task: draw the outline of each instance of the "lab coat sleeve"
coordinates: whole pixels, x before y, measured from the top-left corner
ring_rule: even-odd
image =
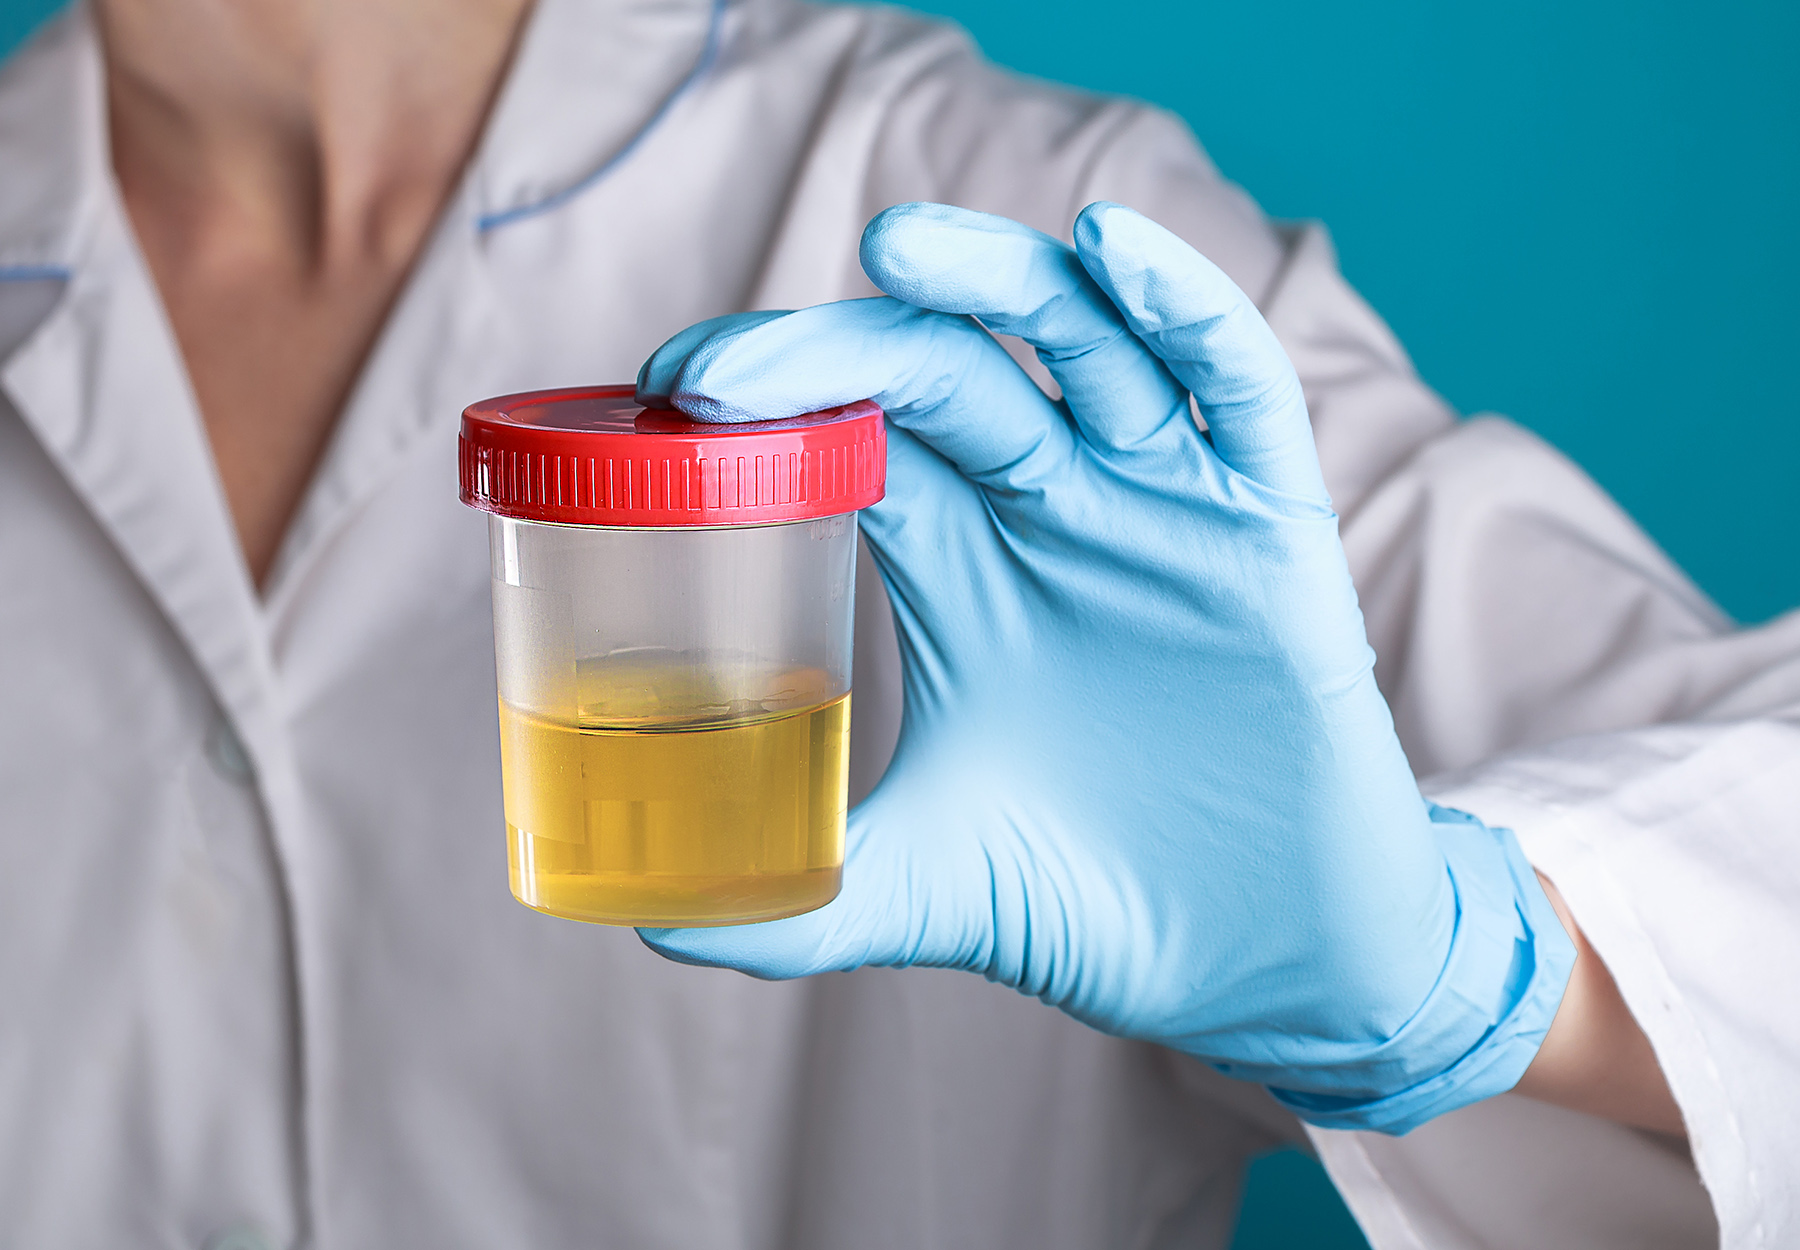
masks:
[[[1436,800],[1513,828],[1538,868],[1555,881],[1652,1042],[1690,1131],[1693,1162],[1712,1199],[1720,1244],[1730,1247],[1788,1246],[1798,1238],[1793,1161],[1800,1157],[1800,615],[1747,631],[1733,628],[1581,472],[1519,428],[1492,418],[1466,422],[1423,445],[1345,520],[1385,684],[1426,791]],[[1456,1114],[1412,1140],[1316,1133],[1323,1154],[1363,1163],[1370,1209],[1409,1205],[1392,1196],[1420,1191],[1411,1223],[1430,1231],[1392,1244],[1511,1245],[1513,1238],[1483,1239],[1466,1173],[1425,1185],[1450,1137],[1491,1131],[1507,1144],[1506,1168],[1486,1185],[1518,1186],[1518,1178],[1563,1153],[1556,1144],[1572,1119],[1526,1105],[1511,1109],[1502,1125],[1491,1108]],[[1712,1241],[1690,1214],[1661,1210],[1680,1189],[1634,1182],[1632,1169],[1620,1169],[1607,1199],[1615,1212],[1608,1239],[1580,1244],[1701,1245]],[[1587,1184],[1588,1157],[1644,1154],[1644,1134],[1579,1132],[1596,1138],[1592,1151],[1564,1155],[1566,1167],[1541,1171],[1524,1204],[1554,1210]],[[1663,1170],[1646,1156],[1641,1182]]]
[[[1413,764],[1431,798],[1516,830],[1532,861],[1555,881],[1652,1042],[1689,1127],[1692,1167],[1678,1144],[1510,1096],[1451,1115],[1404,1139],[1323,1131],[1313,1135],[1327,1166],[1378,1248],[1552,1245],[1777,1247],[1800,1243],[1800,613],[1748,630],[1731,624],[1588,477],[1541,440],[1497,416],[1460,421],[1418,379],[1396,340],[1342,279],[1322,230],[1269,228],[1285,240],[1285,259],[1256,297],[1299,368],[1379,662],[1377,670]],[[1192,221],[1217,221],[1220,180],[1175,121],[1147,111],[1094,166],[1084,197],[1126,201],[1196,241]]]

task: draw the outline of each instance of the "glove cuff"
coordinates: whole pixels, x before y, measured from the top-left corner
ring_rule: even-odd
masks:
[[[1418,1072],[1423,1059],[1430,1075],[1410,1081],[1398,1091],[1370,1098],[1272,1088],[1269,1092],[1306,1122],[1322,1128],[1368,1130],[1401,1135],[1439,1115],[1512,1089],[1536,1055],[1561,1002],[1575,959],[1575,949],[1510,829],[1490,829],[1470,814],[1433,805],[1430,813],[1456,894],[1457,921],[1444,972],[1417,1014],[1389,1040],[1357,1065],[1369,1087],[1392,1086],[1373,1077],[1383,1069]]]

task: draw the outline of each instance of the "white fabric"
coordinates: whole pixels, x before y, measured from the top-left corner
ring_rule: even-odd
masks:
[[[507,390],[624,378],[667,333],[704,316],[868,293],[854,260],[861,223],[888,202],[935,198],[1008,214],[1060,234],[1093,198],[1130,202],[1183,233],[1258,298],[1300,367],[1401,734],[1436,798],[1510,825],[1565,893],[1653,1040],[1693,1131],[1693,1158],[1648,1136],[1508,1097],[1448,1117],[1403,1140],[1317,1133],[1318,1149],[1378,1247],[1702,1246],[1795,1245],[1800,953],[1800,730],[1800,617],[1735,632],[1578,470],[1499,419],[1457,423],[1342,279],[1320,231],[1274,229],[1164,114],[1010,78],[983,65],[954,31],[887,10],[691,0],[542,0],[478,154],[384,330],[259,598],[246,575],[180,358],[107,174],[101,81],[91,21],[78,8],[0,70],[0,690],[0,1244],[21,1247],[194,1247],[229,1227],[259,1227],[273,1244],[323,1247],[1074,1247],[1224,1245],[1244,1157],[1300,1130],[1264,1096],[1155,1048],[1104,1039],[1027,1000],[962,974],[874,971],[780,986],[662,963],[626,932],[550,921],[512,903],[505,886],[484,527],[453,495],[456,417],[466,401]],[[895,646],[873,577],[860,587],[855,778],[878,777],[898,720]]]

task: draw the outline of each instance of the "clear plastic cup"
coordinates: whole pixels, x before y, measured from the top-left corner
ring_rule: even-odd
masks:
[[[630,386],[515,394],[473,405],[464,414],[460,453],[463,500],[489,513],[503,783],[512,890],[525,905],[566,918],[611,924],[701,926],[767,920],[811,910],[835,898],[841,878],[848,769],[856,510],[882,497],[885,472],[884,418],[872,403],[754,425],[705,425],[633,404]]]

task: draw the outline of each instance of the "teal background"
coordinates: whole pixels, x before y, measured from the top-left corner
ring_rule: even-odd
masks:
[[[1499,410],[1531,427],[1583,464],[1735,617],[1756,622],[1799,603],[1800,441],[1793,387],[1800,251],[1791,224],[1800,219],[1800,5],[1783,0],[1675,4],[1664,0],[1519,0],[1497,3],[1162,0],[923,0],[966,25],[995,60],[1033,74],[1151,100],[1185,116],[1224,171],[1280,217],[1323,219],[1335,236],[1346,273],[1407,343],[1423,375],[1463,411]],[[1291,1150],[1261,1159],[1251,1170],[1237,1250],[1333,1249],[1364,1244],[1315,1164]],[[0,52],[7,51],[53,4],[0,0]]]
[[[1294,1149],[1285,1149],[1256,1159],[1248,1169],[1239,1224],[1230,1250],[1367,1250],[1367,1243],[1321,1166],[1310,1156]]]
[[[1427,379],[1464,412],[1499,410],[1531,427],[1581,463],[1735,617],[1756,622],[1799,603],[1800,439],[1793,388],[1800,251],[1793,226],[1800,218],[1800,6],[1789,0],[1550,0],[1449,4],[1436,0],[1139,0],[919,0],[965,24],[994,60],[1034,74],[1149,100],[1183,114],[1220,166],[1276,216],[1322,219],[1335,235],[1345,273],[1392,325]]]

